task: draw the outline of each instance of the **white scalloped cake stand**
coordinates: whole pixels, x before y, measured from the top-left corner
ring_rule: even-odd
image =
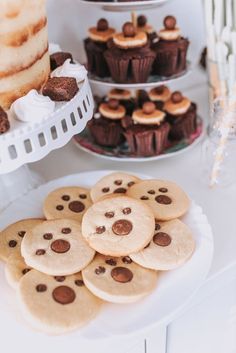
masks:
[[[112,2],[104,1],[93,1],[79,0],[79,2],[81,2],[87,5],[90,5],[94,7],[101,8],[106,11],[115,12],[135,11],[152,9],[156,7],[158,7],[170,1],[171,0],[156,0],[136,1],[110,1]]]
[[[76,96],[71,101],[64,104],[59,103],[55,112],[40,123],[23,123],[12,120],[10,131],[0,136],[0,210],[10,202],[20,196],[23,192],[28,191],[30,187],[35,187],[38,183],[38,178],[34,176],[25,168],[18,169],[28,163],[37,161],[43,158],[50,152],[67,144],[74,135],[80,133],[85,127],[88,121],[92,118],[94,106],[93,98],[90,86],[87,77],[84,82],[80,85],[80,89]],[[17,180],[18,190],[18,195],[14,187],[14,193],[12,193],[11,185],[16,185]]]

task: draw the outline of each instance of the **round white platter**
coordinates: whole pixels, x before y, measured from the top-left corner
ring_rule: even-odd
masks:
[[[161,273],[156,290],[150,295],[138,303],[123,305],[105,304],[99,316],[90,324],[84,328],[68,335],[72,339],[76,339],[80,336],[90,340],[95,339],[104,339],[116,335],[137,334],[138,331],[143,331],[155,325],[163,323],[167,323],[175,317],[179,311],[183,309],[187,302],[203,283],[206,278],[210,268],[213,256],[213,237],[210,225],[201,208],[192,201],[191,207],[187,215],[183,217],[183,220],[191,229],[196,242],[196,249],[191,259],[178,269],[174,271],[166,272]],[[42,209],[42,204],[45,197],[49,192],[58,187],[79,185],[86,187],[90,187],[102,177],[112,171],[95,171],[71,175],[52,181],[30,192],[25,196],[17,200],[1,213],[0,218],[0,224],[2,229],[9,224],[23,218],[36,217],[43,216]],[[16,301],[15,294],[9,287],[6,282],[4,274],[4,265],[0,263],[0,282],[1,286],[0,299],[0,327],[4,327],[4,334],[8,335],[18,342],[33,341],[35,337],[35,332],[28,327],[24,325],[24,321],[20,314]],[[147,176],[141,175],[137,175],[142,178],[148,178]]]
[[[84,82],[79,85],[79,91],[73,99],[66,103],[58,103],[55,111],[48,117],[39,123],[23,123],[11,118],[11,128],[7,133],[0,135],[0,175],[14,171],[24,164],[42,159],[51,151],[63,146],[76,134],[82,131],[85,127],[88,121],[92,118],[94,106],[93,97],[87,77]]]
[[[77,0],[89,6],[90,5],[94,7],[101,8],[104,10],[112,12],[120,12],[131,11],[146,10],[155,8],[165,4],[166,3],[171,0],[156,0],[136,1],[125,1],[121,2],[117,1],[109,1],[111,2],[105,1],[95,1]]]
[[[170,84],[175,81],[185,78],[192,72],[193,68],[193,64],[189,61],[187,63],[187,69],[184,71],[178,74],[168,77],[166,77],[151,75],[146,83],[117,83],[112,80],[112,78],[100,78],[90,73],[89,74],[89,79],[90,83],[94,85],[112,88],[125,89],[145,89],[159,86],[165,84]]]

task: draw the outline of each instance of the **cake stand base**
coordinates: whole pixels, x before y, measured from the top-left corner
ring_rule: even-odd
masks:
[[[11,203],[19,197],[42,184],[45,181],[39,175],[34,172],[32,172],[28,166],[24,165],[18,169],[13,172],[1,175],[0,176],[0,212],[5,208]]]

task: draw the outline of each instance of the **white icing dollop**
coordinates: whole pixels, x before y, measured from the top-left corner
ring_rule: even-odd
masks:
[[[53,43],[49,43],[49,54],[51,55],[57,52],[61,52],[62,50],[59,44]]]
[[[48,117],[54,111],[55,107],[55,102],[48,97],[44,96],[40,94],[35,90],[31,90],[24,96],[18,99],[12,104],[11,109],[16,119],[23,122],[40,122],[44,119]]]
[[[63,64],[63,65],[57,68],[51,73],[51,77],[72,77],[76,79],[78,83],[79,82],[84,81],[87,76],[87,71],[85,67],[79,63],[73,64],[70,59],[67,59]]]

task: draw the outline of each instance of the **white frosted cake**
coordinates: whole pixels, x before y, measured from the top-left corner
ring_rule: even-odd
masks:
[[[0,3],[0,91],[0,105],[5,109],[9,108],[13,101],[22,96],[32,89],[39,90],[48,78],[50,71],[50,64],[48,48],[47,23],[45,0],[1,0]]]

